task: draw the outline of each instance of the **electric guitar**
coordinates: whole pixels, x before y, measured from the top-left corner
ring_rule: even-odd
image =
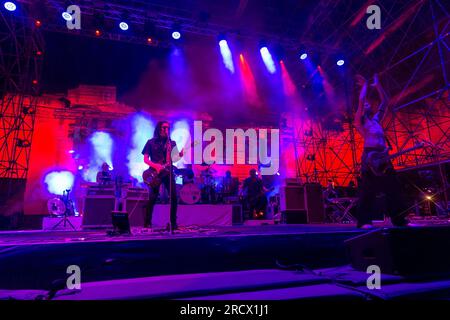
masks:
[[[162,179],[170,174],[170,170],[178,169],[170,163],[163,165],[163,168],[158,172],[154,168],[150,167],[142,173],[143,182],[151,188],[156,188],[160,186],[162,182]],[[199,144],[199,141],[194,141],[191,145],[182,149],[183,152]]]
[[[415,146],[390,155],[388,154],[389,150],[387,148],[383,151],[372,151],[368,153],[367,159],[367,163],[369,168],[375,176],[380,176],[386,173],[386,171],[390,166],[390,160],[397,157],[409,152],[416,150],[423,147],[425,143],[419,143],[415,145]]]
[[[143,172],[142,176],[144,183],[148,185],[151,188],[156,188],[160,186],[162,182],[162,179],[170,174],[170,170],[171,170],[176,167],[171,164],[167,164],[163,166],[163,168],[159,172],[158,171],[151,167]]]

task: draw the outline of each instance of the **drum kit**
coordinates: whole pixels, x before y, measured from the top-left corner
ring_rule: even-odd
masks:
[[[194,177],[194,172],[190,169],[177,169],[174,173],[178,176],[182,177],[183,184],[178,191],[181,202],[185,204],[213,204],[223,202],[223,193],[224,189],[223,184],[219,183],[216,177],[217,171],[212,168],[212,164],[201,164],[206,168],[200,172],[199,177]]]

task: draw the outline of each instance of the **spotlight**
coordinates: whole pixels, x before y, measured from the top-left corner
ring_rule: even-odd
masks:
[[[33,85],[37,85],[38,84],[38,80],[34,79],[32,82]]]
[[[70,154],[72,154],[76,152],[72,149],[67,152]]]
[[[97,29],[96,31],[95,29],[95,34],[97,37],[101,36],[101,31]]]
[[[260,52],[261,56],[266,67],[269,72],[269,73],[274,74],[276,71],[275,63],[274,62],[271,54],[266,46],[262,46],[264,47],[261,47]]]
[[[181,37],[181,33],[178,31],[173,31],[172,34],[172,38],[176,40],[179,40]]]
[[[35,26],[38,28],[42,26],[42,22],[39,20],[35,20]]]
[[[223,37],[221,37],[219,43],[220,50],[223,60],[225,67],[232,73],[236,72],[235,71],[234,65],[232,57],[232,54],[227,42]]]
[[[303,60],[305,60],[308,56],[308,54],[307,53],[303,53],[300,55],[300,59]]]
[[[129,29],[129,25],[125,22],[124,21],[120,22],[119,26],[121,30],[125,31]]]
[[[8,1],[4,3],[4,5],[5,9],[12,12],[16,10],[17,8],[16,4],[14,2]]]
[[[78,168],[78,170],[83,170],[84,167],[81,165],[79,165]]]
[[[67,12],[63,12],[62,14],[62,18],[67,21],[71,21],[73,19],[72,15]]]
[[[152,21],[145,21],[144,26],[144,34],[147,39],[147,43],[150,44],[150,45],[155,43],[156,37],[156,28]]]
[[[340,59],[335,63],[339,66],[343,66],[345,62],[343,59]]]

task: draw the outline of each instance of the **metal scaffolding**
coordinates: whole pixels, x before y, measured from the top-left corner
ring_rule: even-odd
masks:
[[[43,41],[39,30],[33,28],[25,22],[24,16],[0,12],[0,142],[0,178],[15,179],[26,179],[31,148],[40,78],[43,49]]]
[[[438,0],[405,4],[399,12],[405,14],[412,7],[409,23],[401,35],[401,41],[396,40],[396,47],[389,47],[387,53],[380,57],[364,53],[378,38],[365,39],[365,43],[354,41],[356,31],[351,34],[348,24],[336,25],[335,39],[332,35],[328,38],[335,42],[346,36],[351,39],[355,56],[350,69],[352,74],[361,73],[368,75],[377,71],[381,74],[382,80],[391,97],[389,115],[385,124],[386,134],[392,145],[393,152],[401,151],[420,143],[424,143],[424,147],[413,152],[400,156],[393,161],[398,170],[429,165],[436,165],[448,160],[450,156],[450,140],[449,78],[450,58],[448,41],[450,20],[449,14]],[[360,154],[362,149],[361,138],[355,131],[352,121],[356,103],[347,99],[347,111],[345,115],[341,132],[330,130],[320,121],[302,120],[297,126],[297,131],[293,139],[297,148],[297,165],[300,169],[299,175],[324,184],[330,179],[343,185],[347,184],[348,180],[356,178],[360,164]],[[415,24],[433,26],[427,31],[422,30],[418,39]],[[332,4],[322,0],[323,7]],[[420,48],[413,46],[417,43],[424,43]],[[358,92],[354,90],[352,96],[357,98]],[[442,181],[444,190],[449,187]],[[404,48],[415,48],[408,52]],[[337,24],[330,18],[329,23]],[[402,15],[395,18],[401,19]]]

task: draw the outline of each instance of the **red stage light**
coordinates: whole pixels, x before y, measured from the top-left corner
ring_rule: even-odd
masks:
[[[101,31],[100,30],[96,30],[95,33],[96,36],[100,36],[101,35]]]
[[[38,83],[38,79],[37,81],[36,79],[32,81],[33,86],[34,85],[37,85]]]
[[[35,22],[35,26],[39,28],[40,27],[42,26],[42,22],[40,20],[36,20]]]
[[[42,54],[42,51],[38,51],[40,50],[36,51],[36,55],[38,56],[42,56],[43,52]]]
[[[152,44],[153,43],[153,39],[149,37],[148,39],[147,37],[147,42],[148,44]]]

